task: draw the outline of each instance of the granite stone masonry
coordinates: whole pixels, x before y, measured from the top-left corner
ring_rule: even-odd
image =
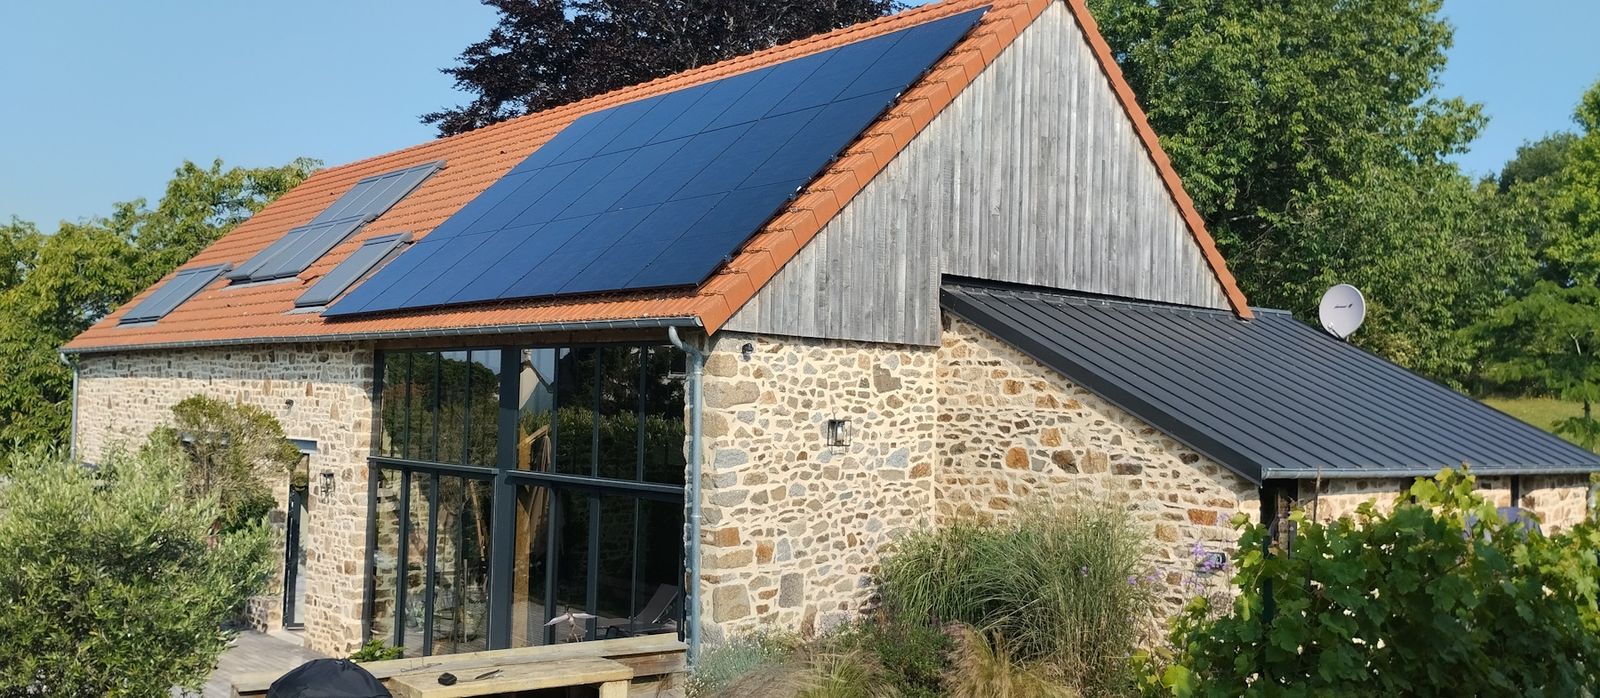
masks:
[[[850,619],[872,602],[876,564],[896,536],[932,525],[937,436],[935,426],[935,350],[923,347],[720,333],[710,348],[704,374],[702,585],[706,631],[711,639],[764,626],[804,632],[820,631]],[[846,446],[828,446],[824,436],[826,421],[848,418],[851,432]]]
[[[1020,504],[1035,499],[1067,504],[1084,498],[1125,503],[1153,539],[1152,561],[1163,583],[1163,597],[1175,606],[1183,602],[1182,579],[1195,570],[1191,548],[1197,543],[1213,551],[1230,549],[1236,536],[1228,521],[1237,513],[1259,516],[1258,490],[1252,483],[1191,450],[1128,413],[1103,400],[970,323],[947,314],[943,342],[938,352],[939,462],[936,471],[938,520],[976,517],[1002,520]]]
[[[1399,495],[1409,490],[1415,478],[1362,478],[1299,482],[1297,503],[1321,521],[1331,521],[1343,516],[1353,516],[1362,502],[1373,501],[1379,511],[1388,511]],[[1540,520],[1545,532],[1556,533],[1582,521],[1587,514],[1589,503],[1589,476],[1585,474],[1522,476],[1521,481],[1521,498],[1517,505],[1534,513]],[[1511,480],[1505,476],[1478,477],[1478,489],[1487,500],[1499,508],[1511,505]]]
[[[317,451],[310,458],[311,485],[303,545],[307,556],[306,593],[302,614],[308,647],[327,654],[342,655],[358,647],[361,632],[363,572],[368,485],[366,464],[371,438],[373,415],[371,397],[373,354],[369,346],[344,343],[182,350],[81,356],[77,430],[80,457],[92,462],[120,444],[135,448],[155,427],[170,423],[172,405],[195,394],[259,407],[278,418],[289,437],[316,441]],[[282,547],[275,548],[277,569],[273,588],[250,604],[251,619],[266,630],[281,626]],[[287,473],[273,485],[280,507],[285,506],[288,486]],[[334,473],[334,490],[327,496],[318,491],[322,472]]]

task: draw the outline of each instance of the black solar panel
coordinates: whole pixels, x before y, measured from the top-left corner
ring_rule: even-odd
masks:
[[[189,299],[230,268],[230,264],[220,264],[181,270],[170,280],[120,318],[119,325],[157,321]]]
[[[386,267],[347,294],[323,314],[333,316],[479,302],[586,293],[693,286],[702,283],[977,23],[984,8],[715,81],[582,116]]]
[[[326,305],[375,268],[411,238],[409,232],[382,236],[368,240],[314,284],[296,300],[295,307],[313,307]]]
[[[306,225],[293,229],[229,274],[230,279],[241,282],[270,280],[298,275],[317,259],[346,239],[364,224],[380,216],[410,193],[442,166],[444,162],[432,162],[363,179]]]

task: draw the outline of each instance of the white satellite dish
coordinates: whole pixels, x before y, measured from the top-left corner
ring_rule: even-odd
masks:
[[[1319,305],[1319,319],[1324,329],[1332,335],[1342,340],[1346,339],[1361,326],[1365,315],[1365,299],[1357,288],[1348,284],[1338,284],[1328,289],[1323,295]]]

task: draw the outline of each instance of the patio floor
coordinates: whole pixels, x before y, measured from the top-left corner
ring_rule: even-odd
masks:
[[[265,672],[284,673],[309,660],[325,656],[304,647],[299,636],[291,631],[279,631],[268,633],[241,630],[232,646],[219,657],[218,665],[204,685],[199,698],[230,698],[232,678],[240,675]],[[194,698],[196,694],[186,694],[185,698]]]

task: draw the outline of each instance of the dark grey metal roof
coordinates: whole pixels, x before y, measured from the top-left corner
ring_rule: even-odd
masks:
[[[1068,293],[957,282],[944,285],[941,301],[945,309],[993,334],[1079,384],[1254,482],[1277,478],[1416,476],[1467,463],[1477,472],[1501,474],[1574,473],[1600,470],[1600,457],[1302,323],[1284,311],[1258,310],[1255,320],[1240,320],[1231,311],[1169,306],[1081,296]]]

